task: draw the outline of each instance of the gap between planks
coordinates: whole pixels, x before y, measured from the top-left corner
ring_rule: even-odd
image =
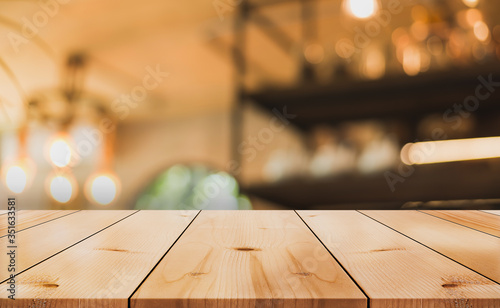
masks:
[[[170,250],[175,246],[178,241],[186,231],[192,224],[196,219],[202,211],[203,210],[199,210],[197,214],[194,217],[179,235],[172,244],[158,261],[151,269],[144,278],[137,286],[127,299],[127,308],[131,308],[131,299],[134,295],[155,269],[165,257]]]
[[[363,288],[358,283],[354,278],[344,266],[334,255],[328,248],[325,244],[311,228],[306,222],[299,214],[296,210],[293,210],[294,212],[299,218],[306,226],[309,230],[323,246],[329,253],[332,257],[341,267],[344,271],[351,279],[361,291],[365,296],[367,299],[367,308],[370,308],[370,298]]]
[[[386,211],[361,210],[360,213],[378,222],[429,249],[434,251],[455,262],[498,284],[500,283],[500,260],[497,255],[500,255],[500,238],[495,237],[458,224],[416,211],[406,210]]]
[[[176,306],[202,307],[220,305],[217,307],[250,307],[261,306],[286,307],[292,306],[299,307],[332,307],[337,304],[341,307],[367,307],[367,298],[303,222],[293,211],[202,211],[163,259],[131,297],[130,303],[133,308]]]
[[[102,226],[98,226],[97,231],[84,229],[80,234],[74,234],[75,239],[63,244],[59,243],[62,246],[54,250],[40,245],[45,243],[37,241],[36,245],[39,245],[35,251],[38,255],[29,254],[19,255],[18,254],[16,266],[17,266],[16,276],[32,268],[70,248],[100,232],[138,212],[139,211],[134,211],[128,215],[127,211],[116,211],[118,217],[122,217],[117,220],[113,218],[115,214],[112,210],[107,212],[114,214],[109,216],[102,222]],[[74,217],[81,218],[74,215],[65,216],[66,219],[56,220],[49,223],[40,225],[35,229],[31,229],[19,234],[22,236],[17,238],[16,239],[18,247],[30,247],[29,239],[35,240],[33,236],[34,231],[39,231],[35,236],[40,236],[40,228],[44,228],[49,231],[54,227],[56,223],[62,223],[69,219]],[[0,284],[5,282],[10,278],[6,268],[0,268]],[[5,236],[4,238],[0,238],[0,245],[7,245]],[[0,255],[0,260],[7,261],[8,256],[5,254]],[[28,243],[21,243],[23,235],[26,236]],[[77,213],[83,213],[87,214],[91,211],[81,211]],[[121,212],[125,216],[119,215]],[[80,235],[84,238],[79,237]]]
[[[370,299],[370,307],[449,307],[459,303],[464,307],[472,305],[494,307],[500,306],[500,285],[489,279],[446,257],[366,215],[353,211],[297,211],[311,229],[339,261],[368,295]]]
[[[419,210],[419,212],[459,225],[472,230],[496,237],[500,239],[500,216],[490,215],[481,211],[473,210]]]
[[[129,297],[145,276],[178,238],[181,234],[192,221],[197,211],[190,211],[183,213],[172,211],[138,211],[108,227],[106,231],[100,232],[31,269],[19,275],[18,280],[21,297],[15,301],[21,304],[26,304],[38,294],[43,293],[43,299],[51,306],[78,307],[127,307]],[[152,230],[159,233],[151,237]],[[78,283],[75,285],[75,277],[78,277]],[[44,286],[54,286],[50,289]],[[98,215],[97,211],[93,214]]]
[[[72,210],[50,211],[26,210],[21,210],[16,213],[16,234],[22,231],[59,219],[78,212],[81,210]],[[8,220],[6,216],[5,219],[0,224],[0,234],[0,238],[7,236]],[[40,214],[46,215],[40,217]],[[1,235],[5,233],[5,235]]]

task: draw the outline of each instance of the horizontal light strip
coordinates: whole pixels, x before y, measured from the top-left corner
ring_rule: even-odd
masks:
[[[406,144],[402,149],[400,155],[402,162],[408,165],[419,164],[427,164],[460,161],[483,159],[500,157],[500,137],[487,137],[483,138],[459,139],[453,140],[431,141],[412,143]]]

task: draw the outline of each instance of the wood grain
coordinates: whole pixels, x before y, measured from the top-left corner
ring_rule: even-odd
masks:
[[[5,210],[0,210],[0,215],[3,215],[7,213],[7,211]]]
[[[64,216],[69,215],[77,211],[66,211],[60,210],[62,211],[26,210],[22,210],[17,212],[16,225],[16,233],[21,231],[32,227]],[[3,237],[7,235],[8,222],[6,217],[0,220],[0,237]]]
[[[83,308],[88,307],[119,307],[128,308],[128,299],[136,288],[181,234],[196,215],[198,211],[141,211],[129,217],[23,273],[18,276],[18,299],[16,299],[16,307],[28,306],[31,298],[43,298],[45,302],[45,307]],[[5,300],[7,288],[5,284],[0,287],[0,306],[8,308],[11,301]]]
[[[362,211],[363,213],[431,248],[497,282],[500,282],[500,238],[496,237],[461,226],[420,212],[412,211]]]
[[[16,265],[17,269],[16,274],[24,270],[74,244],[120,220],[136,212],[134,211],[81,211],[23,231],[16,234],[16,243],[18,247],[18,252]],[[3,282],[10,276],[6,266],[0,266],[0,282]],[[9,259],[5,252],[0,255],[0,264],[8,264]],[[0,247],[8,247],[7,236],[0,239]]]
[[[455,307],[500,307],[500,285],[462,266],[369,218],[355,211],[298,211],[299,214],[370,298],[370,307],[375,308],[402,307],[422,308]],[[426,225],[422,225],[419,229],[425,229]]]
[[[477,230],[499,237],[500,237],[500,216],[492,215],[480,211],[470,210],[422,210],[421,212],[437,217]]]
[[[484,212],[496,215],[500,215],[500,210],[481,210]]]
[[[203,211],[131,298],[131,308],[179,307],[367,307],[367,302],[363,294],[293,211]]]

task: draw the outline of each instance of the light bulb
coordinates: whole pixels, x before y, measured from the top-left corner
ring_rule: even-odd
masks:
[[[377,12],[379,6],[377,0],[344,0],[344,9],[346,13],[356,18],[363,19],[368,18],[374,16]]]
[[[9,189],[13,192],[16,193],[20,193],[25,189],[27,182],[27,176],[25,171],[19,166],[12,166],[7,170],[6,175],[6,184]]]
[[[60,203],[67,203],[75,197],[77,188],[76,186],[76,182],[71,175],[56,175],[51,178],[48,185],[49,192],[51,197],[56,201]]]
[[[94,202],[100,205],[107,205],[113,202],[116,198],[119,193],[120,186],[119,181],[117,177],[111,174],[107,173],[100,173],[89,178],[89,179],[86,185],[87,197],[89,200]]]
[[[471,7],[475,7],[477,6],[479,1],[477,0],[462,0],[462,1],[466,6]]]
[[[69,145],[65,140],[61,139],[57,139],[51,144],[50,151],[50,159],[53,164],[58,167],[64,167],[68,165],[70,161],[71,157],[71,150]]]
[[[2,177],[5,184],[10,191],[14,193],[19,194],[23,192],[30,184],[34,176],[35,172],[35,166],[33,162],[28,158],[24,158],[12,162],[6,163],[2,169]]]

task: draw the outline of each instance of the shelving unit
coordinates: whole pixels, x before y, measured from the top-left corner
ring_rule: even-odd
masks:
[[[311,78],[311,65],[302,60],[301,79],[288,87],[268,87],[253,91],[245,89],[244,78],[248,64],[245,58],[246,39],[245,24],[251,22],[259,23],[259,18],[251,18],[257,12],[260,4],[243,2],[239,7],[235,19],[235,37],[234,62],[236,70],[236,102],[234,112],[232,150],[234,160],[241,163],[237,148],[242,139],[243,103],[250,102],[271,113],[274,108],[282,111],[285,106],[288,112],[297,116],[290,121],[305,134],[313,127],[321,124],[334,125],[342,122],[372,119],[379,120],[394,120],[407,126],[411,134],[402,143],[415,141],[418,121],[430,114],[446,115],[447,110],[454,109],[456,104],[462,104],[467,97],[477,95],[476,88],[483,83],[478,79],[481,75],[486,81],[490,75],[496,82],[500,81],[500,63],[496,60],[471,67],[453,67],[445,71],[433,70],[414,76],[388,74],[379,80],[366,80],[351,78],[337,79],[324,83]],[[498,159],[466,163],[451,163],[428,166],[417,166],[413,175],[392,192],[387,183],[384,172],[368,175],[354,174],[320,178],[305,176],[272,183],[259,183],[243,188],[245,193],[292,208],[313,208],[320,205],[332,205],[368,202],[390,202],[402,203],[412,201],[488,198],[500,198],[500,189],[494,184],[500,182],[499,172],[493,172],[491,166],[499,167]],[[500,91],[493,90],[487,98],[480,101],[479,107],[473,113],[478,122],[494,122],[500,113]],[[315,34],[314,1],[302,1],[303,42]],[[280,36],[279,26],[272,31],[269,21],[264,21],[263,31],[276,40],[276,45],[281,49],[290,38]],[[500,134],[500,128],[490,125],[470,137],[480,137]],[[396,174],[398,170],[387,170]]]
[[[264,183],[247,187],[245,192],[277,204],[281,204],[296,209],[309,209],[334,205],[336,209],[351,209],[350,204],[356,204],[356,209],[371,209],[375,203],[377,208],[396,209],[402,207],[406,202],[415,201],[450,200],[475,199],[500,199],[500,192],[498,186],[500,182],[500,158],[490,161],[481,161],[449,163],[437,165],[427,165],[415,166],[413,172],[406,177],[396,169],[387,171],[390,175],[385,172],[367,175],[354,174],[320,178],[294,178],[274,183]],[[491,202],[492,207],[499,206],[500,202]],[[422,191],[426,192],[425,198],[422,198]],[[471,202],[467,207],[475,208]],[[388,181],[392,181],[392,186]]]
[[[270,111],[274,108],[281,109],[286,106],[289,112],[298,116],[292,122],[301,128],[306,129],[319,124],[335,124],[343,121],[367,119],[385,119],[412,120],[433,113],[443,114],[457,103],[461,104],[467,96],[474,96],[476,87],[483,84],[477,79],[481,76],[487,79],[490,74],[494,75],[493,80],[500,80],[500,67],[499,62],[472,68],[455,68],[449,71],[423,73],[416,76],[390,76],[377,80],[340,80],[325,84],[311,83],[297,84],[290,88],[270,88],[256,92],[246,93],[246,97],[263,108]],[[500,104],[494,104],[500,100],[500,91],[495,91],[485,100],[480,102],[480,107],[473,113],[479,117],[486,115],[493,111],[500,111]],[[480,93],[487,93],[483,88]]]

